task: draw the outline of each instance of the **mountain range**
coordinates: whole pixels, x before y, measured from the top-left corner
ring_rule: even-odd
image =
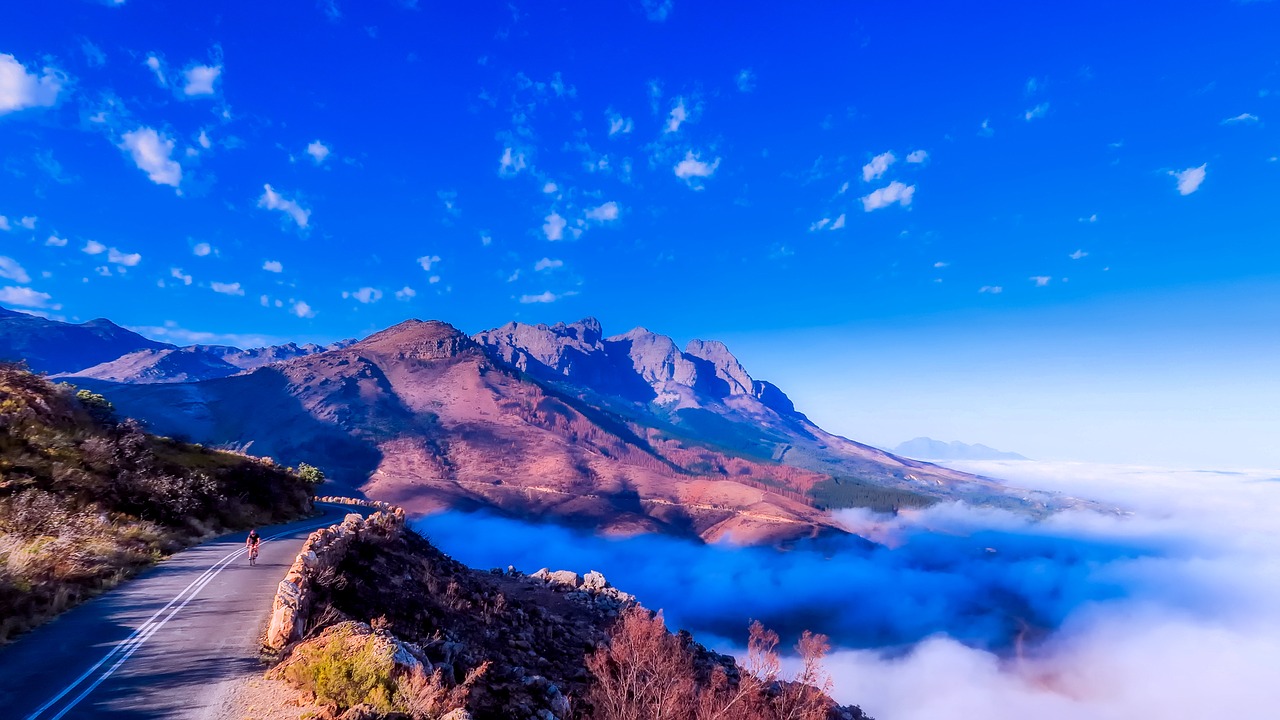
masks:
[[[0,354],[108,396],[121,413],[143,420],[156,433],[322,467],[335,485],[423,512],[444,508],[485,509],[520,517],[583,525],[614,533],[658,532],[740,542],[777,542],[841,531],[829,509],[860,506],[889,511],[957,500],[1039,514],[1080,503],[1071,498],[1007,487],[1000,482],[905,458],[825,432],[797,410],[779,387],[754,379],[721,342],[694,340],[681,350],[671,338],[640,328],[608,337],[595,319],[551,326],[512,323],[470,336],[443,322],[409,320],[358,341],[322,347],[289,345],[248,351],[212,346],[175,347],[157,343],[100,319],[78,326],[6,312],[0,319]]]
[[[1026,456],[1013,452],[1001,451],[982,444],[969,444],[957,441],[945,442],[926,437],[918,437],[895,446],[892,452],[902,456],[925,460],[1027,460]]]

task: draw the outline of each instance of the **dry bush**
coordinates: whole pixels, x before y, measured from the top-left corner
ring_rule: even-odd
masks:
[[[644,609],[632,607],[622,614],[606,647],[599,649],[586,659],[587,668],[597,680],[586,697],[595,710],[593,717],[599,720],[660,720],[670,718],[688,718],[694,715],[697,698],[697,689],[692,658],[676,637],[667,632],[661,612],[651,617]]]
[[[462,683],[450,687],[439,669],[429,674],[420,666],[415,666],[398,681],[395,704],[399,711],[407,713],[416,720],[434,720],[454,710],[465,709],[472,689],[488,670],[491,664],[486,662],[468,672]]]
[[[794,679],[781,678],[782,663],[777,651],[778,635],[756,622],[751,625],[746,665],[732,680],[722,665],[699,671],[693,651],[666,630],[661,613],[654,615],[639,607],[626,610],[614,628],[608,645],[589,655],[585,664],[595,679],[586,698],[594,710],[592,719],[606,720],[826,720],[834,703],[828,696],[832,682],[820,663],[830,648],[825,636],[805,632],[796,647],[802,666]]]

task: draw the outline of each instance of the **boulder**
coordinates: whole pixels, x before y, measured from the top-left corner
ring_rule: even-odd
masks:
[[[582,587],[588,591],[596,592],[611,587],[603,574],[597,571],[592,570],[583,576]]]
[[[582,582],[581,577],[575,572],[564,570],[551,572],[547,579],[548,584],[559,587],[573,589],[579,587]]]

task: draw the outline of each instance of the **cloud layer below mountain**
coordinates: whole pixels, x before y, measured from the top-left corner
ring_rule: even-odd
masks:
[[[1124,505],[1134,512],[1123,517],[1069,512],[1036,524],[1008,514],[949,505],[894,518],[851,511],[842,514],[847,525],[882,545],[873,548],[854,540],[826,540],[780,550],[699,545],[665,537],[597,538],[558,526],[539,526],[485,515],[441,514],[423,520],[420,528],[445,550],[475,567],[598,569],[650,607],[665,609],[670,622],[725,650],[735,647],[753,617],[791,636],[806,627],[831,635],[836,650],[827,665],[836,677],[836,696],[882,718],[1126,718],[1261,717],[1280,703],[1273,675],[1280,662],[1280,499],[1280,472],[1219,473],[1076,464],[968,462],[957,468],[1007,478],[1025,486],[1059,490]]]

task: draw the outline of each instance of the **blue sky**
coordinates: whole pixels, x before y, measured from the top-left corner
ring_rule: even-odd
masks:
[[[1280,275],[1280,58],[1274,50],[1280,4],[1269,2],[1176,3],[1156,11],[1085,2],[1054,9],[1026,3],[740,3],[730,15],[718,4],[681,0],[608,3],[441,3],[386,0],[210,4],[64,1],[7,7],[0,34],[0,303],[75,321],[101,316],[175,342],[325,340],[362,335],[408,317],[446,319],[470,333],[514,319],[551,322],[593,315],[617,333],[639,324],[678,337],[724,337],[756,375],[775,380],[830,429],[886,445],[920,434],[983,442],[1045,457],[1158,462],[1278,464],[1275,366]]]

